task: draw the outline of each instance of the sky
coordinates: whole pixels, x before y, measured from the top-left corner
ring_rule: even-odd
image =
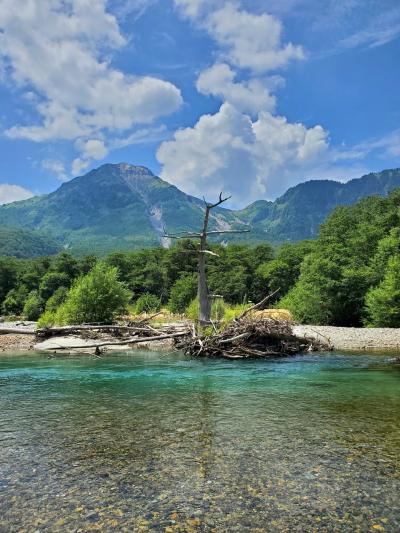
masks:
[[[271,200],[283,194],[289,187],[310,179],[334,179],[346,181],[372,171],[400,167],[400,2],[396,0],[26,0],[0,0],[0,204],[50,192],[69,180],[103,164],[123,162],[150,167],[153,172],[188,193],[213,199],[221,190],[232,195],[231,207],[242,207],[258,199]]]

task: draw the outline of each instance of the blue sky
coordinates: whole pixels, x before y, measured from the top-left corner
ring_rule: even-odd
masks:
[[[23,9],[13,0],[0,0],[0,156],[0,204],[52,191],[65,181],[107,162],[126,162],[148,166],[157,174],[191,194],[213,197],[222,189],[233,195],[232,206],[240,207],[258,198],[274,199],[289,187],[308,179],[330,178],[346,180],[368,172],[400,166],[400,6],[398,0],[73,0],[25,0]]]

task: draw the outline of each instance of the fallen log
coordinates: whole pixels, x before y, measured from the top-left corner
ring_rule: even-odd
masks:
[[[64,350],[71,350],[93,348],[100,349],[98,348],[109,346],[113,346],[128,345],[135,344],[143,342],[148,342],[180,337],[187,336],[189,332],[181,332],[179,333],[174,333],[149,337],[139,337],[127,338],[122,338],[118,341],[112,341],[114,340],[99,342],[101,343],[86,344],[82,345],[66,346],[59,345],[58,347],[51,349]]]
[[[0,328],[0,335],[5,334],[14,334],[31,335],[35,335],[36,331],[34,330],[28,330],[25,328]]]
[[[47,336],[63,334],[70,334],[78,332],[87,331],[115,331],[138,332],[149,332],[149,330],[160,333],[161,335],[161,332],[150,326],[143,327],[139,326],[113,325],[74,325],[70,326],[54,326],[46,328],[40,328],[34,332],[39,336]]]

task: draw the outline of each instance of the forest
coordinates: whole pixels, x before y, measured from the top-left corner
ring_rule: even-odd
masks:
[[[315,240],[283,245],[276,249],[268,244],[253,246],[230,244],[226,246],[219,244],[209,245],[217,255],[207,258],[208,283],[212,292],[219,295],[227,305],[241,305],[261,300],[265,295],[277,291],[270,305],[290,310],[299,323],[347,326],[400,327],[400,188],[386,197],[368,197],[352,206],[338,207],[321,226],[319,237]],[[65,251],[56,255],[32,259],[0,258],[0,306],[3,315],[36,320],[45,313],[53,313],[71,299],[82,300],[84,294],[94,294],[95,288],[107,301],[116,293],[116,309],[121,311],[128,306],[136,312],[150,311],[165,307],[174,313],[186,313],[197,294],[197,257],[192,252],[196,244],[188,239],[182,240],[169,249],[153,248],[138,251],[113,253],[100,260],[94,254],[77,259]]]

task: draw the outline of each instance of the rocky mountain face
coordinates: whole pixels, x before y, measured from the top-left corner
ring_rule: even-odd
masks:
[[[76,254],[95,253],[101,255],[117,250],[128,250],[143,247],[171,244],[163,236],[165,231],[172,233],[198,230],[201,226],[203,215],[203,201],[187,194],[156,176],[148,168],[121,163],[104,165],[63,185],[53,193],[6,205],[0,207],[0,226],[24,230],[27,239],[30,231],[40,232],[41,237],[48,234],[49,241]],[[264,242],[278,243],[316,237],[320,224],[337,205],[351,204],[363,197],[373,194],[383,195],[400,185],[400,168],[367,175],[344,184],[329,180],[305,182],[290,189],[274,202],[260,200],[239,211],[218,208],[213,213],[211,223],[212,229],[251,229],[251,233],[219,238],[221,239],[255,243]],[[11,255],[9,243],[6,248],[0,243],[0,255]]]

